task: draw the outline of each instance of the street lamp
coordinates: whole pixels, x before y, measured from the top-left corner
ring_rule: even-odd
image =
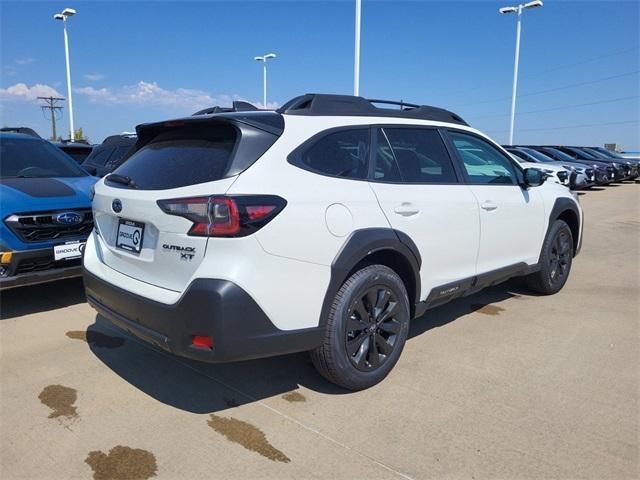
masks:
[[[524,4],[520,4],[516,7],[511,6],[500,8],[499,11],[502,14],[517,13],[517,25],[516,44],[513,81],[512,97],[510,123],[509,145],[513,145],[514,128],[515,120],[515,110],[518,72],[521,29],[521,16],[524,9],[534,8],[543,6],[543,2],[540,0],[536,0]]]
[[[361,20],[361,0],[356,0],[355,11],[355,34],[354,57],[354,96],[359,96],[360,65],[360,42]]]
[[[263,62],[263,108],[267,109],[267,60],[276,58],[276,54],[272,53],[268,54],[254,57],[254,60],[258,61]]]
[[[67,26],[67,19],[76,14],[76,9],[65,8],[62,12],[54,15],[54,19],[63,21],[64,33],[65,51],[66,67],[67,83],[68,97],[69,123],[70,133],[69,135],[70,141],[74,142],[74,133],[73,110],[72,99],[71,82],[70,69],[69,52]]]

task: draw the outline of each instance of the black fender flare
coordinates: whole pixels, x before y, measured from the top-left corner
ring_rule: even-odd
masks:
[[[390,228],[367,228],[353,231],[345,241],[332,263],[330,279],[325,295],[320,315],[319,326],[326,325],[327,320],[333,299],[354,267],[369,255],[382,250],[391,250],[401,255],[411,267],[415,286],[414,298],[416,302],[420,299],[421,284],[420,279],[421,258],[418,248],[407,234]]]
[[[559,219],[562,214],[567,211],[573,212],[578,220],[578,238],[574,239],[575,242],[574,247],[574,257],[578,254],[581,248],[582,238],[583,217],[578,206],[574,200],[566,197],[562,197],[556,199],[549,215],[549,220],[544,238],[546,238],[554,222]]]

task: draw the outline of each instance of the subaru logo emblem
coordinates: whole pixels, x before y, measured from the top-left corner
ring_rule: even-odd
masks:
[[[118,199],[114,199],[112,202],[112,208],[115,213],[120,213],[122,210],[122,202]]]
[[[59,224],[66,225],[74,225],[82,222],[84,216],[75,212],[65,212],[55,215],[54,216],[54,221]]]

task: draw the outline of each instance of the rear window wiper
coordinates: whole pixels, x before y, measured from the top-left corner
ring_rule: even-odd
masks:
[[[105,179],[107,181],[124,185],[130,188],[136,189],[137,186],[134,180],[127,176],[120,175],[111,173],[113,174],[108,175]]]

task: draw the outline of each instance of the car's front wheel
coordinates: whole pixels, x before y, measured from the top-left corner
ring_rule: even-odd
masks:
[[[312,361],[319,372],[330,381],[347,389],[360,390],[374,385],[383,380],[395,365],[402,351],[407,338],[410,314],[409,301],[405,287],[399,276],[391,269],[383,265],[370,265],[356,272],[346,280],[334,298],[327,321],[325,336],[322,346],[310,352]]]
[[[567,223],[562,220],[556,220],[551,227],[543,244],[540,260],[539,271],[529,275],[526,278],[527,285],[536,292],[546,295],[554,294],[561,290],[565,284],[569,276],[572,264],[574,246],[572,233]]]

